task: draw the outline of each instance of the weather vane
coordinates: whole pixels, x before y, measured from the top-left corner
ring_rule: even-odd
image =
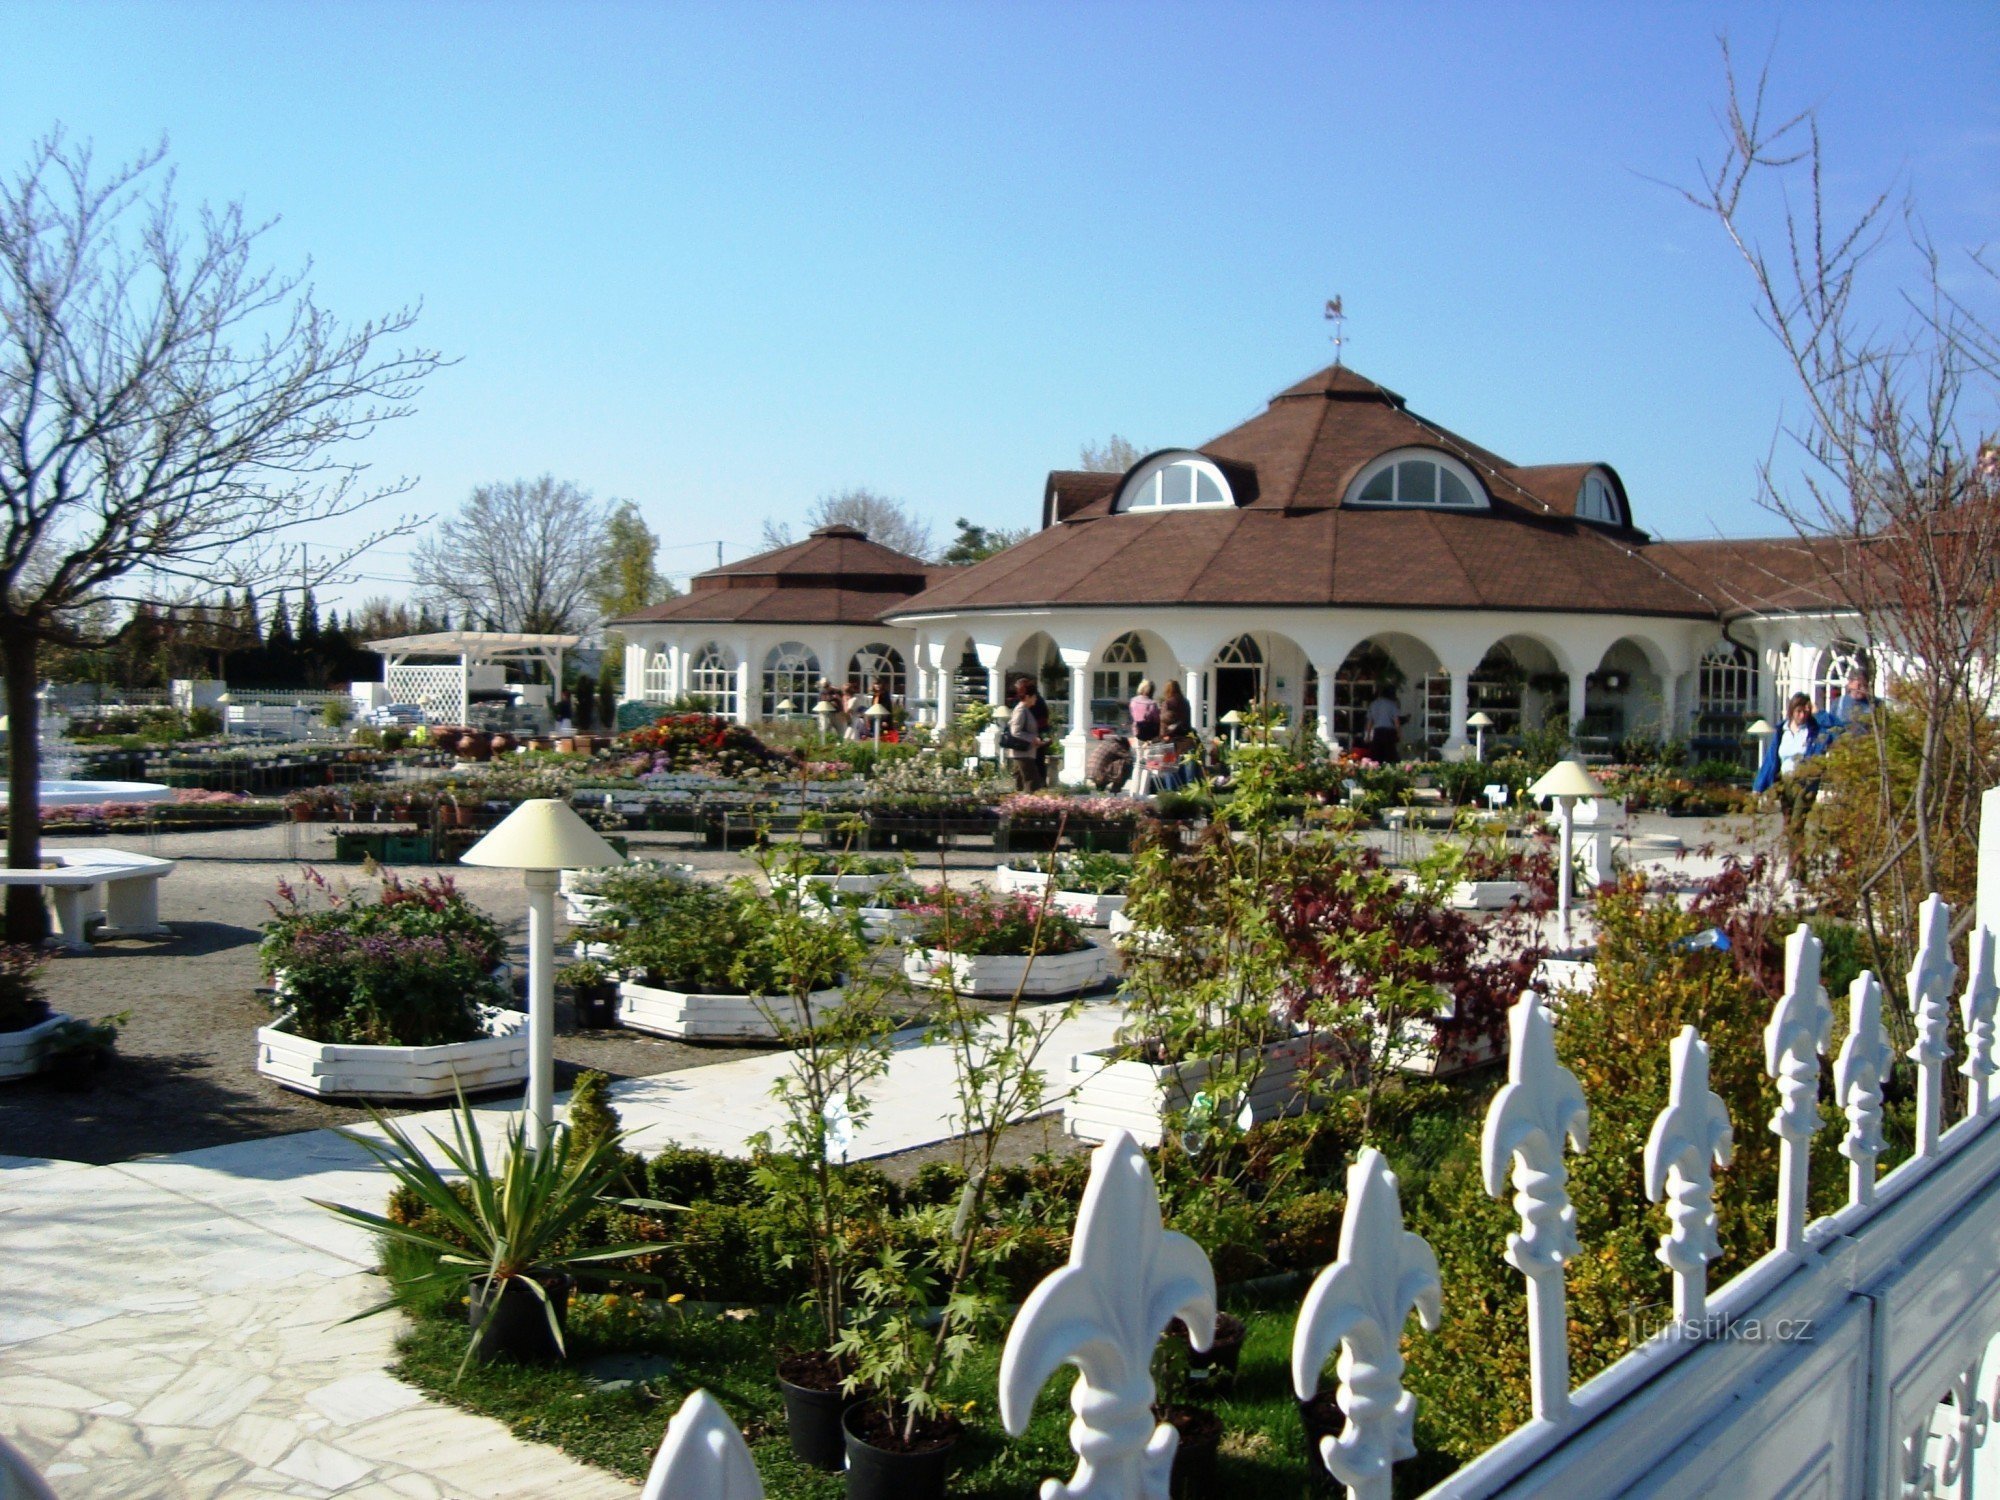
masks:
[[[1341,365],[1343,346],[1346,341],[1344,333],[1344,313],[1342,297],[1336,295],[1325,303],[1325,319],[1334,325],[1330,338],[1335,350],[1335,366]]]

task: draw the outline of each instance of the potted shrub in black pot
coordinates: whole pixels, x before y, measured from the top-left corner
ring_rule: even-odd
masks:
[[[578,1027],[584,1029],[611,1029],[618,1025],[619,982],[615,974],[605,965],[594,960],[584,960],[566,966],[559,977],[571,996]]]
[[[397,1277],[398,1291],[437,1287],[466,1299],[470,1334],[460,1373],[475,1360],[549,1361],[564,1358],[566,1310],[577,1270],[655,1253],[659,1245],[641,1242],[586,1249],[576,1232],[602,1203],[659,1211],[676,1207],[650,1200],[612,1197],[608,1193],[627,1168],[622,1131],[582,1136],[565,1124],[554,1125],[547,1148],[536,1152],[527,1145],[525,1115],[512,1117],[498,1161],[489,1160],[473,1112],[461,1097],[453,1117],[453,1141],[431,1134],[432,1146],[458,1180],[450,1180],[393,1120],[371,1111],[373,1122],[386,1139],[341,1132],[387,1170],[394,1184],[387,1215],[315,1199],[317,1205],[373,1231],[387,1245],[415,1250],[420,1268]],[[367,1310],[372,1313],[397,1305],[393,1298]],[[626,1270],[621,1279],[643,1279]]]

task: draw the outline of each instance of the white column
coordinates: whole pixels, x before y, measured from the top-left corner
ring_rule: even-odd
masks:
[[[987,702],[989,709],[989,722],[981,730],[978,740],[978,754],[990,759],[999,759],[998,732],[995,719],[990,711],[1004,707],[1006,695],[1005,673],[1000,665],[1000,645],[975,644],[975,654],[987,672]]]
[[[645,669],[649,653],[648,646],[628,637],[624,651],[624,677],[622,699],[628,701],[642,699],[645,694]]]
[[[1183,686],[1189,704],[1190,722],[1192,728],[1201,731],[1210,730],[1210,710],[1203,693],[1203,672],[1196,668],[1185,671]]]
[[[1571,671],[1568,678],[1568,713],[1572,735],[1576,732],[1585,715],[1587,672],[1579,668]]]
[[[1478,665],[1478,658],[1441,661],[1440,666],[1449,681],[1449,706],[1447,738],[1443,750],[1450,752],[1461,750],[1468,742],[1466,723],[1469,713],[1470,676]],[[1420,708],[1427,712],[1428,702],[1428,689],[1419,677],[1418,690],[1426,699]],[[1415,716],[1415,722],[1424,722],[1422,713]]]
[[[1312,668],[1318,685],[1318,699],[1316,710],[1318,732],[1323,743],[1330,747],[1334,744],[1333,712],[1334,674],[1317,663],[1313,663]]]
[[[936,722],[941,730],[948,730],[954,722],[956,711],[954,699],[955,681],[949,666],[939,657],[931,667],[934,677],[934,691],[930,694],[936,700]]]
[[[1070,671],[1070,728],[1063,745],[1064,757],[1060,778],[1066,785],[1083,784],[1089,744],[1090,700],[1090,668],[1091,654],[1089,649],[1059,648],[1062,659]]]
[[[753,673],[751,663],[746,654],[739,658],[736,669],[737,689],[737,722],[747,725],[755,721],[758,706],[753,696]]]
[[[1677,728],[1678,675],[1670,670],[1661,675],[1661,739],[1665,740],[1673,738]]]
[[[527,943],[529,1050],[526,1100],[531,1148],[538,1153],[547,1149],[553,1120],[553,1059],[555,900],[560,871],[550,870],[525,870],[529,916]]]

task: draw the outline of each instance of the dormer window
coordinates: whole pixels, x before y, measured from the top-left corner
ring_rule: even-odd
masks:
[[[1120,512],[1156,509],[1233,506],[1234,499],[1226,478],[1214,463],[1194,455],[1168,454],[1144,462],[1125,480],[1113,510]]]
[[[1579,519],[1615,526],[1624,524],[1623,509],[1611,480],[1602,470],[1594,469],[1585,476],[1578,494],[1575,513]]]
[[[1483,487],[1469,468],[1447,455],[1428,449],[1405,449],[1381,456],[1365,468],[1350,488],[1346,503],[1358,505],[1465,509],[1482,508],[1487,504]]]

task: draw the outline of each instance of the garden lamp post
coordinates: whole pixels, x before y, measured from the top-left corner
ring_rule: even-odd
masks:
[[[885,704],[873,703],[865,712],[865,716],[870,720],[872,735],[875,746],[879,749],[883,721],[890,716],[891,711]]]
[[[522,870],[528,897],[528,995],[529,1063],[526,1099],[531,1146],[538,1152],[547,1147],[553,1122],[553,993],[555,897],[561,870],[621,864],[625,859],[561,799],[532,799],[522,803],[460,858],[463,864]]]
[[[827,699],[821,698],[816,703],[812,711],[818,723],[820,739],[824,742],[830,738],[830,721],[835,709]]]
[[[1562,941],[1566,949],[1571,938],[1570,917],[1571,866],[1574,806],[1579,799],[1603,797],[1604,791],[1578,760],[1566,759],[1558,762],[1529,788],[1530,795],[1538,800],[1547,797],[1555,800],[1559,830],[1559,858],[1557,875],[1558,921]]]
[[[1478,711],[1466,720],[1466,727],[1475,731],[1476,747],[1476,760],[1484,762],[1484,734],[1487,729],[1493,726],[1495,721],[1483,711]]]
[[[1759,717],[1747,727],[1745,733],[1755,744],[1755,764],[1761,766],[1767,750],[1766,743],[1775,732],[1773,727],[1764,717]]]
[[[226,742],[230,736],[230,717],[231,695],[225,691],[217,696],[215,703],[220,712],[222,736]]]
[[[796,711],[796,706],[793,700],[787,697],[776,704],[775,711],[781,720],[788,720]]]
[[[1237,710],[1232,709],[1221,718],[1220,723],[1227,727],[1232,748],[1237,744],[1239,727],[1243,722],[1243,715]]]

